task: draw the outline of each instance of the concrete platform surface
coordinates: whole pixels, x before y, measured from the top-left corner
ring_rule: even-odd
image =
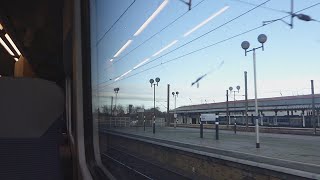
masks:
[[[320,136],[312,136],[294,135],[280,134],[260,133],[260,147],[258,150],[255,146],[255,133],[251,132],[238,132],[235,134],[231,131],[226,131],[220,130],[219,136],[219,140],[215,140],[215,130],[211,129],[204,129],[204,137],[200,139],[200,130],[191,128],[156,127],[156,134],[152,134],[152,128],[147,126],[145,132],[142,127],[128,127],[126,128],[113,128],[109,130],[147,138],[151,138],[192,145],[208,149],[215,149],[220,151],[231,152],[237,156],[237,158],[246,160],[250,159],[256,162],[265,162],[283,167],[291,168],[313,173],[320,174]],[[109,128],[101,126],[100,129],[101,132],[107,132]]]

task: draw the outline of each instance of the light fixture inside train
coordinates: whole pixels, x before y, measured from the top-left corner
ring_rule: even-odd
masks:
[[[21,53],[17,46],[16,46],[14,42],[11,38],[8,33],[4,32],[2,35],[4,34],[4,37],[0,37],[0,43],[13,58],[16,61],[18,61],[20,56],[21,56]],[[0,22],[0,29],[1,31],[5,31],[3,26]],[[14,52],[13,50],[14,48]]]
[[[1,44],[7,51],[11,56],[14,56],[14,54],[11,50],[3,40],[0,36],[0,42]]]
[[[15,44],[12,40],[8,34],[5,34],[6,39],[7,39],[16,52],[20,57],[21,53],[18,48],[17,48]]]

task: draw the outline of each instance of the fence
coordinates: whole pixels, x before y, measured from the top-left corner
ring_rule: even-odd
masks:
[[[138,126],[142,127],[143,125],[143,121],[132,120],[130,117],[100,117],[99,120],[99,124],[104,126],[105,127],[110,128],[129,127]],[[163,118],[156,118],[156,126],[159,127],[164,127],[165,125],[165,119]],[[145,124],[147,127],[151,127],[153,123],[153,120],[147,120],[146,119]]]
[[[112,128],[123,127],[128,127],[132,124],[130,118],[128,117],[102,117],[100,118],[99,119],[99,124],[109,128],[114,127]]]

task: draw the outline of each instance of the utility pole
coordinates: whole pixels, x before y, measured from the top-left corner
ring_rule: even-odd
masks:
[[[183,0],[179,0],[188,6],[189,12],[191,10],[192,6],[192,0],[186,0],[188,1]]]
[[[168,84],[167,87],[167,125],[169,128],[170,124],[170,117],[169,110],[169,106],[170,102],[169,104],[170,100],[170,84]]]
[[[290,18],[290,22],[287,22],[282,19],[283,18],[266,21],[263,21],[263,25],[266,25],[280,20],[281,21],[287,25],[291,27],[292,30],[294,26],[294,18],[296,17],[300,20],[308,22],[311,21],[316,21],[316,22],[318,21],[314,19],[308,15],[300,13],[298,14],[294,13],[294,0],[291,0],[290,12],[286,12],[289,13],[291,17]]]
[[[228,90],[226,90],[226,111],[227,109],[226,113],[228,124],[227,123],[228,127],[230,123],[229,110],[228,97]]]
[[[293,19],[295,15],[294,12],[294,0],[291,0],[291,21],[290,24],[292,30],[293,28]]]
[[[312,120],[314,128],[314,133],[316,136],[316,127],[315,112],[315,105],[314,90],[314,85],[313,80],[311,80],[311,84],[312,98]]]
[[[247,86],[247,71],[244,72],[245,80],[245,112],[246,126],[247,131],[248,129],[248,101]]]

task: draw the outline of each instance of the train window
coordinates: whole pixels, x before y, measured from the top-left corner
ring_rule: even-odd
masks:
[[[319,177],[320,171],[316,168],[320,163],[320,159],[316,155],[320,147],[313,142],[319,139],[319,114],[320,102],[319,55],[320,39],[318,31],[320,24],[320,5],[316,0],[304,1],[275,1],[271,0],[255,1],[226,0],[222,1],[198,0],[123,0],[115,1],[95,0],[90,2],[90,28],[92,113],[98,148],[99,157],[103,165],[118,178],[127,178],[140,177],[157,179],[161,173],[162,179],[185,178],[232,179],[253,177],[304,178]],[[307,174],[293,173],[287,169],[301,171]],[[209,157],[218,161],[210,161],[204,157]],[[245,164],[245,168],[240,168],[239,164]],[[309,166],[298,166],[305,163]]]

